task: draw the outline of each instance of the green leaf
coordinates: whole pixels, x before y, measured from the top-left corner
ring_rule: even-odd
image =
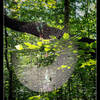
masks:
[[[67,65],[62,65],[56,69],[59,69],[57,70],[62,69],[67,67]]]
[[[69,34],[68,33],[64,33],[63,35],[63,39],[66,39],[64,40],[69,39]]]
[[[39,49],[39,47],[35,45],[32,45],[27,48],[31,49]]]
[[[28,43],[23,43],[27,46],[28,46],[29,49],[39,49],[39,46],[33,45],[31,43],[27,42]]]
[[[27,98],[30,100],[40,100],[41,96],[40,98],[40,95],[36,96],[34,96]]]
[[[50,48],[50,45],[44,45],[44,47]]]
[[[50,48],[44,48],[44,49],[46,52],[50,50]]]
[[[42,42],[37,42],[38,47],[39,46],[42,46]]]
[[[66,68],[71,69],[71,67],[69,66]]]
[[[84,68],[86,66],[96,65],[96,60],[90,59],[89,60],[83,63],[82,64],[80,67],[80,68]]]
[[[82,33],[86,33],[88,31],[85,30],[81,30]]]
[[[25,45],[27,46],[31,46],[32,44],[28,42],[24,42]]]
[[[43,39],[43,43],[47,44],[51,41],[49,39]]]
[[[89,52],[95,52],[95,50],[93,49],[89,49]]]
[[[58,70],[66,68],[70,69],[71,67],[67,65],[62,65],[56,69],[58,69]]]
[[[60,56],[60,54],[59,53],[55,53],[55,55]],[[56,51],[55,49],[54,51]]]
[[[63,23],[63,22],[60,18],[59,23]]]
[[[88,48],[89,46],[89,44],[87,43],[80,42],[79,44],[81,48]]]
[[[34,97],[32,96],[33,97],[29,97],[29,100],[33,100]]]
[[[78,51],[80,55],[84,55],[85,51],[84,50],[80,50]]]
[[[50,98],[46,97],[42,100],[50,100],[48,99]]]
[[[24,47],[20,44],[15,46],[17,50],[22,50],[23,48]]]
[[[78,51],[77,50],[73,50],[73,53],[77,53]]]
[[[69,44],[68,48],[72,48],[71,44],[70,46]]]
[[[90,48],[96,48],[96,41],[90,44]]]
[[[56,36],[52,35],[48,36],[52,39],[57,39]]]

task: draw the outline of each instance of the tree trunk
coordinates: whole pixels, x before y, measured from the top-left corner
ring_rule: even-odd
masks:
[[[9,93],[8,100],[16,100],[16,96],[14,95],[15,85],[14,87],[13,74],[13,68],[12,67],[14,66],[10,65],[9,66],[8,55],[8,45],[7,36],[8,36],[5,28],[5,45],[6,43],[5,52],[5,56],[6,64],[9,74]],[[11,58],[11,64],[12,62],[12,56]]]
[[[86,81],[83,76],[83,73],[81,72],[79,72],[80,77],[82,82],[84,83],[82,83],[83,93],[83,97],[82,95],[83,100],[88,100],[87,95],[86,97],[85,91],[86,91],[84,87],[85,87]]]
[[[12,60],[13,58],[12,57],[12,53],[10,54],[11,56],[11,62],[9,74],[9,80],[10,78],[9,83],[9,100],[16,100],[16,93],[15,92],[16,88],[15,81],[16,83],[15,78],[14,76],[16,75],[14,75],[13,66]]]
[[[64,19],[64,23],[65,25],[63,30],[66,32],[69,32],[69,20],[70,8],[70,0],[64,0],[64,4],[65,8],[64,15],[65,16]]]
[[[64,0],[64,4],[65,8],[64,15],[65,16],[64,19],[65,17],[64,22],[64,29],[63,27],[64,32],[69,32],[69,20],[70,8],[69,10],[70,6],[70,0]],[[63,94],[63,90],[62,87],[58,93],[59,94],[61,95],[58,97],[57,96],[57,100],[63,100],[63,96],[62,92]],[[69,99],[70,100],[70,96]],[[65,95],[66,95],[66,94],[65,93]]]

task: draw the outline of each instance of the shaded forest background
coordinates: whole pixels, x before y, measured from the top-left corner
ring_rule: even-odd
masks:
[[[30,23],[36,21],[34,22],[38,22],[41,24],[36,24],[37,34],[33,33],[27,34],[28,33],[26,30],[21,32],[22,31],[18,32],[18,27],[16,26],[17,27],[17,31],[13,28],[13,23],[8,23],[5,20],[4,35],[4,87],[4,100],[96,100],[96,0],[5,0],[4,4],[6,19],[7,21],[7,15],[11,20],[11,22],[15,19],[16,19],[21,22],[26,22]],[[67,32],[73,40],[79,41],[77,45],[78,45],[78,53],[79,55],[78,60],[75,66],[75,69],[69,80],[60,88],[51,92],[41,93],[32,91],[27,88],[20,83],[17,78],[15,74],[14,69],[15,68],[12,62],[12,53],[15,48],[16,45],[22,44],[25,42],[33,43],[38,42],[39,39],[51,35],[49,34],[54,35],[58,38],[61,38],[64,32]],[[49,28],[49,30],[53,30],[47,33],[41,34],[42,29],[45,30],[47,29],[45,28]],[[30,30],[32,33],[31,29]]]

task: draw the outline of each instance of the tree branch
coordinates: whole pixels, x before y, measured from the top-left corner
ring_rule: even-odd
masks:
[[[4,26],[5,24],[5,26],[10,28],[16,31],[29,33],[30,34],[34,35],[38,37],[40,37],[41,33],[42,35],[42,36],[44,39],[51,38],[48,36],[52,35],[56,36],[58,38],[62,37],[62,36],[64,33],[64,31],[59,29],[47,26],[45,23],[33,22],[22,22],[15,19],[12,19],[5,15],[4,14],[5,20]]]

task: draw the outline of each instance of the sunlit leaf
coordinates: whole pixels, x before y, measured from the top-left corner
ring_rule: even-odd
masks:
[[[31,100],[35,97],[31,96],[33,97],[29,97],[29,100]]]
[[[96,60],[88,59],[90,60],[83,63],[82,64],[80,67],[80,68],[84,68],[86,66],[96,65]]]
[[[40,95],[36,96],[34,96],[27,98],[30,100],[40,100],[41,96],[40,98]]]
[[[57,39],[56,36],[52,35],[48,36],[52,39]]]
[[[73,53],[77,53],[78,51],[77,50],[73,50]]]
[[[38,47],[39,46],[42,46],[42,42],[37,42]]]
[[[63,22],[60,18],[59,23],[63,23]]]
[[[67,65],[62,65],[56,69],[59,69],[57,70],[62,69],[67,67]]]
[[[39,46],[34,45],[28,42],[27,43],[23,43],[27,46],[28,46],[29,49],[39,49]]]
[[[32,45],[27,48],[31,49],[39,49],[39,47],[35,45]]]
[[[54,6],[51,8],[56,8],[56,6]]]
[[[91,70],[96,70],[93,68],[91,68]]]
[[[32,44],[28,42],[24,42],[25,45],[27,46],[31,46]]]
[[[71,44],[70,46],[69,44],[68,48],[72,48]]]
[[[24,47],[20,44],[15,46],[17,50],[22,50],[23,48]]]
[[[70,69],[71,67],[67,65],[62,65],[56,69],[59,69],[57,70],[64,69],[65,68]]]
[[[50,45],[44,45],[44,47],[50,48]]]
[[[63,35],[63,39],[69,39],[69,34],[68,33],[64,33]]]
[[[60,56],[60,54],[59,53],[55,53],[55,55]]]
[[[46,52],[50,50],[50,48],[44,48],[44,49]]]
[[[49,39],[43,39],[43,43],[47,44],[51,41]]]
[[[69,66],[66,68],[71,69],[71,67]]]

